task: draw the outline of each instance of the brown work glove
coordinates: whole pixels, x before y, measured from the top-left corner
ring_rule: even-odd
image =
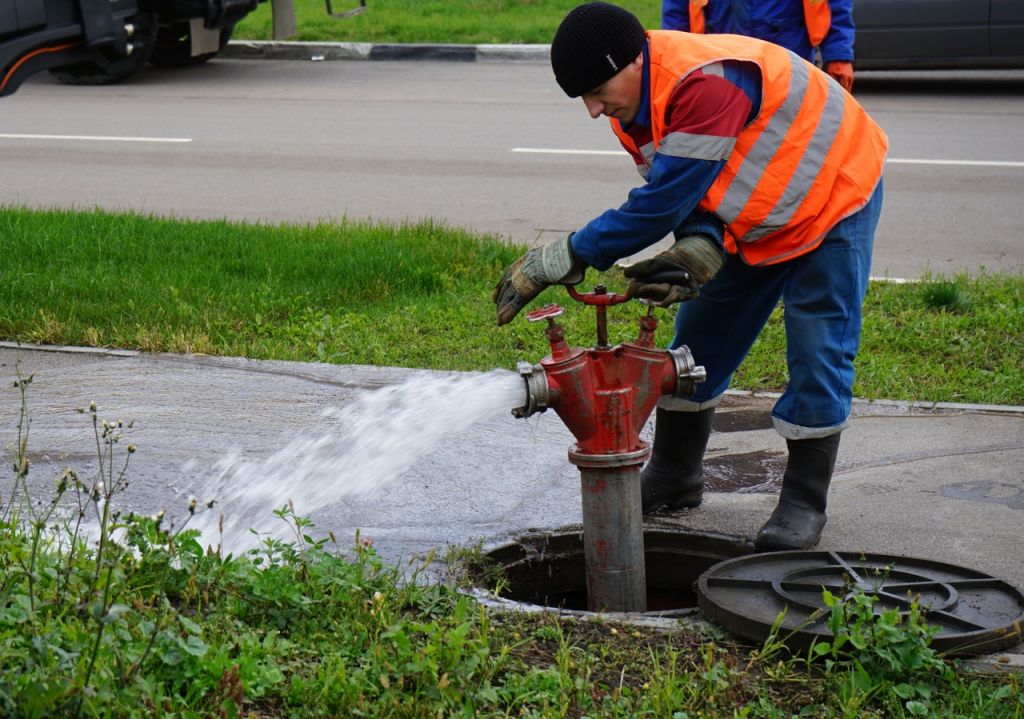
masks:
[[[841,86],[848,92],[852,93],[852,89],[854,81],[854,72],[852,63],[847,61],[833,61],[825,64],[824,68],[826,73],[838,81]]]
[[[512,320],[523,308],[547,287],[554,284],[576,284],[582,281],[587,265],[574,255],[571,248],[571,235],[541,247],[532,249],[507,268],[492,294],[492,299],[497,306],[497,324],[501,326]]]
[[[647,300],[659,307],[666,307],[674,303],[696,298],[699,294],[699,288],[707,282],[721,269],[725,261],[724,253],[715,242],[704,235],[689,235],[681,238],[668,249],[650,259],[638,262],[624,269],[624,275],[630,279],[627,291],[630,296]]]

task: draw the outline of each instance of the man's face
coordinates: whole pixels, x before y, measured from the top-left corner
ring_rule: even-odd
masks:
[[[642,53],[623,70],[595,89],[583,94],[581,97],[591,117],[596,119],[602,115],[615,118],[622,123],[631,123],[638,113],[642,94],[642,86],[643,58]]]

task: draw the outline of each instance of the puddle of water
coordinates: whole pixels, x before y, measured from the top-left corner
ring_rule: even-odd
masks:
[[[237,454],[225,458],[215,469],[216,474],[199,482],[194,493],[203,502],[215,500],[214,509],[197,515],[188,526],[201,529],[204,543],[235,554],[257,545],[260,540],[249,529],[282,540],[294,539],[290,528],[272,513],[291,502],[297,515],[308,517],[321,508],[347,498],[367,495],[395,480],[448,437],[481,422],[505,414],[526,401],[523,379],[513,371],[494,370],[484,373],[462,373],[452,376],[431,374],[414,375],[402,383],[356,394],[346,406],[323,411],[328,429],[297,438],[263,459],[243,459]],[[223,540],[219,528],[221,513],[224,517]]]
[[[1016,510],[1024,510],[1024,490],[1017,486],[989,481],[979,481],[951,484],[943,486],[940,491],[943,496],[975,502],[984,503],[1001,504]]]
[[[787,461],[786,453],[772,450],[762,450],[751,452],[704,458],[706,488],[710,491],[747,493],[776,493],[780,488]]]

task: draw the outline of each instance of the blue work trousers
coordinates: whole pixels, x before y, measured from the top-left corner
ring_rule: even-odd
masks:
[[[771,412],[776,430],[786,439],[805,439],[831,435],[845,428],[851,411],[854,362],[860,340],[863,301],[869,281],[873,240],[881,211],[883,192],[881,180],[870,201],[859,211],[837,224],[815,250],[792,260],[764,267],[752,267],[730,254],[722,270],[701,289],[699,298],[682,304],[676,316],[674,346],[688,345],[697,363],[704,366],[708,377],[691,400],[664,398],[659,405],[664,409],[694,411],[714,406],[729,386],[733,376],[780,300],[783,304],[787,349],[788,385]]]

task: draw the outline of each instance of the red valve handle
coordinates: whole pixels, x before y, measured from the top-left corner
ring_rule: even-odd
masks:
[[[609,306],[619,304],[632,299],[631,295],[625,294],[607,293],[603,291],[603,286],[598,286],[594,292],[584,293],[579,293],[572,285],[566,285],[566,289],[572,298],[587,305],[604,306]]]
[[[530,322],[536,322],[548,319],[552,319],[563,314],[563,310],[558,304],[549,304],[531,311],[526,314],[526,319]]]

